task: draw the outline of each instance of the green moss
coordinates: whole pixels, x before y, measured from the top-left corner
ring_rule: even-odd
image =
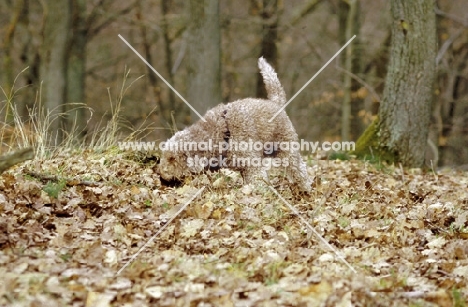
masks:
[[[368,160],[375,163],[386,162],[391,164],[398,160],[397,154],[386,147],[380,144],[379,131],[380,121],[378,116],[367,128],[364,132],[359,138],[356,143],[356,150],[351,153],[355,155],[361,159]]]

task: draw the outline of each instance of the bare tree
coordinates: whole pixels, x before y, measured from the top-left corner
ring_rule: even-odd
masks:
[[[65,102],[67,73],[67,59],[66,58],[69,45],[69,36],[71,28],[71,8],[72,0],[64,1],[47,0],[43,2],[44,16],[43,43],[41,53],[41,78],[43,81],[43,97],[44,105],[52,120],[49,127],[55,142],[60,143],[62,137],[60,116],[65,111],[63,106]]]
[[[85,87],[86,65],[86,50],[88,29],[86,22],[86,0],[76,0],[72,2],[72,27],[73,35],[68,50],[67,85],[66,99],[72,104],[67,105],[67,130],[75,129],[77,137],[86,135],[86,125],[85,110],[84,106],[85,102]]]
[[[164,44],[166,69],[168,73],[168,81],[172,84],[174,84],[174,78],[172,68],[173,63],[171,45],[171,40],[169,36],[168,25],[168,17],[169,13],[170,1],[168,0],[161,0],[161,9],[163,16],[162,32],[162,36]],[[166,106],[163,115],[165,120],[169,120],[171,111],[175,110],[176,104],[175,96],[173,91],[169,91],[167,107]]]
[[[26,7],[26,2],[23,0],[19,0],[9,4],[12,12],[8,26],[7,25],[3,43],[4,52],[3,63],[3,69],[4,81],[5,83],[3,88],[6,92],[7,98],[6,121],[9,123],[13,121],[12,98],[13,95],[12,90],[13,82],[14,78],[13,73],[13,61],[12,57],[13,53],[12,51],[13,43],[14,38],[17,27],[20,22],[20,16],[24,11]]]
[[[263,25],[261,48],[260,56],[262,56],[274,67],[278,69],[277,64],[278,52],[276,44],[278,37],[278,0],[263,0],[261,10],[261,14]],[[266,98],[266,92],[263,80],[263,78],[259,72],[257,75],[257,97],[262,97]]]
[[[34,1],[24,0],[22,13],[18,23],[16,36],[20,43],[19,45],[20,50],[19,57],[22,68],[27,68],[22,74],[24,78],[24,82],[23,84],[29,87],[23,94],[24,99],[15,100],[18,112],[23,118],[28,117],[29,111],[32,107],[35,101],[38,83],[40,79],[39,73],[40,61],[40,52],[37,47],[38,42],[34,40],[34,30],[31,24],[32,11],[40,5],[39,3],[34,3]]]
[[[221,102],[220,75],[220,39],[219,16],[219,0],[190,0],[190,19],[188,55],[188,81],[187,94],[188,100],[192,105],[200,114],[204,114],[207,109]],[[192,121],[197,121],[197,116],[192,113]]]
[[[392,161],[401,161],[405,166],[414,167],[420,167],[424,164],[425,151],[429,128],[429,123],[433,98],[433,88],[436,71],[436,57],[437,49],[436,26],[433,0],[417,0],[411,1],[391,0],[391,8],[393,19],[392,38],[389,67],[382,102],[380,107],[379,116],[380,121],[374,122],[364,133],[358,141],[356,151],[359,155],[369,154],[369,147],[374,148],[374,154],[379,154],[380,158]]]
[[[351,137],[352,110],[351,105],[352,79],[351,74],[354,73],[353,67],[354,47],[354,41],[347,48],[344,54],[343,59],[344,66],[347,72],[344,76],[344,97],[342,105],[341,132],[341,139],[344,141],[349,141]],[[350,0],[348,1],[340,1],[340,15],[344,15],[340,19],[340,44],[343,44],[351,38],[357,31],[357,24],[358,0]],[[343,10],[345,14],[342,14]]]
[[[456,5],[448,1],[438,1],[439,8],[435,9],[439,19],[437,24],[438,28],[438,33],[442,33],[439,37],[441,45],[437,56],[438,70],[438,86],[435,92],[439,92],[436,99],[433,111],[434,123],[431,133],[431,138],[434,143],[438,144],[438,151],[434,158],[440,157],[441,164],[449,166],[462,165],[466,169],[468,154],[468,132],[468,80],[466,77],[468,74],[468,30],[468,17],[457,17],[461,14],[454,14],[453,12],[461,12]],[[446,9],[453,13],[445,12]]]

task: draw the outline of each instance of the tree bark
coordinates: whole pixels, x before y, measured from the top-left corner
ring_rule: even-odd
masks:
[[[391,51],[389,67],[381,106],[379,114],[380,120],[380,145],[396,155],[405,166],[412,167],[419,167],[423,165],[433,98],[433,87],[435,78],[437,46],[435,14],[434,10],[435,6],[434,0],[415,0],[411,1],[399,0],[392,0],[391,9],[393,18]]]
[[[262,20],[263,24],[262,39],[260,56],[262,56],[276,69],[278,69],[277,64],[278,52],[276,44],[278,37],[277,29],[278,25],[278,0],[263,0],[263,7],[261,13]],[[263,78],[259,72],[257,75],[257,93],[256,97],[262,98],[266,98],[267,96],[266,90],[264,85]]]
[[[65,110],[64,107],[66,91],[67,69],[67,61],[66,57],[68,48],[71,23],[71,0],[65,0],[60,1],[52,0],[45,0],[43,4],[44,10],[45,20],[43,32],[43,43],[41,53],[41,78],[43,82],[42,99],[44,103],[46,114],[48,113],[50,138],[56,146],[60,143],[63,137],[61,116]]]
[[[351,110],[352,79],[349,73],[353,73],[354,42],[352,42],[347,48],[344,54],[344,66],[348,74],[344,74],[344,96],[342,106],[341,131],[341,137],[342,141],[349,141],[351,137],[351,124],[353,116]],[[357,8],[358,5],[357,0],[350,0],[345,4],[349,6],[346,16],[346,20],[344,28],[340,32],[344,32],[344,36],[346,43],[355,33],[356,26]],[[353,118],[356,120],[357,116]]]
[[[153,58],[151,50],[151,45],[156,42],[148,40],[147,26],[144,21],[143,5],[143,1],[139,0],[137,3],[136,12],[136,18],[139,23],[139,28],[142,39],[142,43],[144,52],[144,56],[147,61],[153,66]],[[154,102],[158,108],[159,117],[162,119],[165,112],[165,109],[162,97],[161,96],[161,90],[158,84],[158,80],[156,74],[152,71],[150,67],[146,67],[149,84],[151,91],[153,95]],[[169,84],[173,84],[169,78]],[[164,4],[165,0],[160,1]],[[161,28],[164,29],[163,25]]]
[[[190,30],[188,52],[188,102],[202,115],[211,107],[215,106],[221,102],[220,64],[220,39],[219,16],[219,0],[190,0]],[[192,112],[192,122],[198,121],[198,116]]]
[[[40,53],[37,47],[37,42],[34,41],[33,32],[30,22],[31,17],[37,4],[33,4],[30,0],[24,0],[23,9],[17,26],[16,35],[16,39],[19,39],[21,47],[20,56],[21,68],[29,68],[23,72],[24,76],[25,84],[29,86],[30,88],[22,94],[23,99],[16,100],[15,102],[17,110],[21,117],[26,118],[29,116],[29,110],[33,109],[34,104],[36,97],[37,89],[40,78],[39,73]]]
[[[7,105],[5,117],[6,122],[10,125],[13,121],[13,95],[14,91],[13,86],[14,81],[13,72],[13,67],[12,50],[14,37],[17,25],[20,19],[20,15],[24,9],[25,4],[24,0],[19,0],[12,3],[12,11],[10,22],[7,26],[6,29],[3,43],[4,53],[3,63],[4,87],[7,95],[6,100]]]
[[[436,60],[437,50],[435,8],[434,0],[416,0],[412,1],[398,0],[392,0],[391,5],[393,19],[390,57],[383,95],[378,117],[366,130],[357,141],[355,155],[387,162],[400,162],[407,167],[422,167],[424,162],[433,97],[433,89],[436,72]]]
[[[87,122],[86,117],[85,86],[86,64],[87,29],[86,18],[86,0],[76,0],[72,2],[72,11],[73,19],[72,30],[73,34],[68,54],[66,101],[72,103],[66,106],[67,112],[67,130],[70,131],[74,130],[74,136],[80,139],[86,134],[86,126]]]
[[[166,70],[168,74],[168,81],[170,84],[174,84],[174,78],[172,70],[173,61],[172,56],[171,43],[171,39],[169,38],[168,27],[168,17],[170,4],[170,0],[161,0],[161,10],[163,15],[162,34],[163,41],[164,45]],[[170,113],[176,109],[176,101],[174,92],[170,90],[169,92],[167,105],[165,108],[165,112],[163,112],[163,117],[165,121],[170,122]]]

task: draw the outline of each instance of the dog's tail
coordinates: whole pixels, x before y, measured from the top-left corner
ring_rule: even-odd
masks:
[[[260,57],[258,61],[258,65],[263,78],[267,94],[268,99],[281,106],[286,103],[286,95],[284,90],[279,80],[275,71],[267,62],[263,57]]]

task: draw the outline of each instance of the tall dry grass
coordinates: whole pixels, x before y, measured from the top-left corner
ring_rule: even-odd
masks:
[[[21,91],[24,87],[16,87],[18,78],[26,69],[17,75],[11,88],[7,89],[0,87],[4,99],[0,101],[0,112],[1,116],[0,121],[0,155],[15,149],[33,147],[37,158],[44,158],[53,156],[65,150],[83,150],[90,149],[102,151],[116,146],[119,141],[124,141],[136,140],[145,136],[154,128],[144,123],[139,127],[133,129],[122,117],[122,102],[126,94],[130,89],[143,75],[130,82],[128,81],[130,70],[126,69],[123,75],[121,86],[117,95],[114,98],[109,87],[107,90],[110,107],[110,114],[105,114],[93,130],[88,126],[94,113],[92,108],[82,103],[69,103],[59,107],[67,112],[55,112],[58,110],[47,110],[42,104],[42,83],[39,88],[32,108],[28,109],[26,118],[22,117],[17,107],[16,101],[21,99]],[[85,108],[88,114],[85,130],[89,131],[85,137],[78,127],[83,126],[78,124],[75,119],[68,119],[67,126],[59,131],[51,131],[50,126],[56,121],[63,121],[78,108]],[[128,135],[124,136],[121,132],[122,127],[132,132]]]

